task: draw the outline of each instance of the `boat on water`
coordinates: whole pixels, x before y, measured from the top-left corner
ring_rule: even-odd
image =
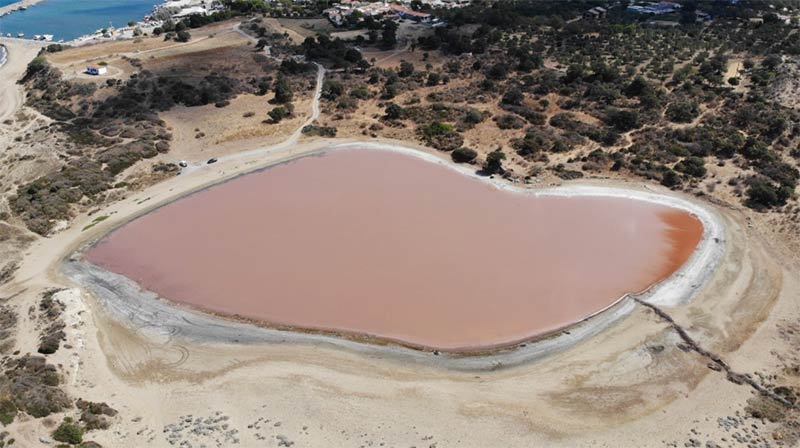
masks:
[[[17,37],[20,38],[24,38],[25,36],[25,34],[21,32],[17,34]]]
[[[45,34],[41,35],[37,34],[36,36],[35,34],[33,39],[37,41],[52,41],[52,40],[54,36],[50,34]]]

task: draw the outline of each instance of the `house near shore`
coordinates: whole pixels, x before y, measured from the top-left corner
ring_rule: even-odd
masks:
[[[403,19],[407,19],[418,22],[430,22],[432,18],[431,14],[413,10],[400,5],[392,5],[391,8],[392,12],[396,14]]]
[[[607,9],[599,6],[590,9],[584,13],[583,17],[587,19],[598,19],[603,17],[607,15]]]
[[[675,13],[681,11],[682,5],[678,3],[665,1],[663,1],[656,3],[633,4],[628,6],[627,11],[638,14],[661,15]]]
[[[107,68],[103,66],[88,66],[86,69],[86,73],[90,75],[96,76],[105,75],[107,72]]]

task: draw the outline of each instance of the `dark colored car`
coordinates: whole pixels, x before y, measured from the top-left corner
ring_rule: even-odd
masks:
[[[207,161],[207,164],[212,164],[217,162],[219,160],[216,158],[212,158]]]

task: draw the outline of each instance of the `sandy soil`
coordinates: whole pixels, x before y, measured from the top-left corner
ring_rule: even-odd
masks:
[[[0,121],[5,120],[16,112],[21,106],[24,100],[24,93],[22,88],[15,83],[25,72],[28,62],[35,57],[35,56],[44,45],[40,42],[22,40],[20,39],[0,38],[0,43],[6,47],[8,55],[6,63],[0,66]]]

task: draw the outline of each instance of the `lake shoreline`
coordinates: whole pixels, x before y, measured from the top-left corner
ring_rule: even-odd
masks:
[[[385,150],[401,152],[443,165],[469,176],[474,176],[495,187],[533,196],[610,196],[657,203],[685,210],[700,218],[705,229],[703,238],[688,261],[670,276],[640,294],[626,294],[603,310],[557,331],[509,346],[465,354],[407,346],[367,336],[351,338],[344,334],[321,333],[264,327],[257,322],[195,310],[155,295],[128,278],[105,270],[85,261],[83,253],[107,234],[136,218],[166,205],[162,203],[129,217],[86,243],[63,262],[61,272],[96,297],[106,311],[122,324],[155,335],[167,330],[176,331],[184,338],[201,343],[224,344],[260,344],[293,343],[330,346],[349,351],[444,367],[448,369],[470,371],[495,369],[498,365],[507,366],[525,364],[564,350],[605,330],[631,313],[635,306],[635,299],[659,306],[677,306],[689,302],[713,275],[725,252],[724,225],[715,212],[692,201],[656,192],[602,185],[574,184],[551,188],[520,188],[499,180],[478,176],[464,167],[448,163],[437,157],[402,146],[360,142],[356,144],[329,144],[298,157],[306,157],[338,149],[347,149],[357,145],[375,150]],[[206,186],[173,199],[169,203],[210,187]],[[259,171],[275,164],[271,163],[251,171]],[[297,156],[276,163],[295,160]]]

